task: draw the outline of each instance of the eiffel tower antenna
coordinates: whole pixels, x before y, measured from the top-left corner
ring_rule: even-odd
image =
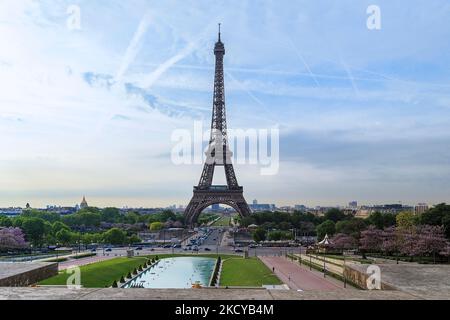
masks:
[[[225,53],[225,49],[224,45],[221,41],[221,25],[219,22],[219,27],[218,40],[215,45],[214,50],[214,54],[216,58],[215,69],[213,104],[210,140],[206,154],[207,158],[203,168],[199,183],[193,190],[194,195],[185,211],[186,223],[191,226],[195,225],[198,217],[203,210],[212,205],[221,203],[232,207],[242,216],[247,216],[251,214],[250,209],[243,195],[243,187],[239,185],[235,173],[231,159],[233,154],[229,149],[227,130],[225,100],[224,71],[223,62]],[[222,186],[212,185],[215,167],[220,166],[224,167],[227,185]]]

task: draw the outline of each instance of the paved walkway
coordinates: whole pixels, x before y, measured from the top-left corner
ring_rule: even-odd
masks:
[[[117,258],[117,256],[112,255],[108,256],[104,256],[96,255],[98,256],[93,256],[84,258],[76,259],[71,260],[62,262],[59,263],[58,267],[59,271],[68,269],[69,267],[73,267],[78,266],[78,267],[98,262],[115,258]]]
[[[305,269],[283,257],[271,256],[259,257],[270,269],[275,268],[275,274],[293,290],[310,291],[316,290],[323,291],[335,291],[343,288],[317,274]]]

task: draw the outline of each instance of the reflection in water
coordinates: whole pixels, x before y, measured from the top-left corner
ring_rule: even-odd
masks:
[[[131,286],[136,284],[141,285],[145,288],[191,288],[192,284],[198,281],[200,282],[202,286],[208,286],[211,275],[213,271],[216,260],[215,258],[193,257],[178,257],[174,258],[168,258],[160,260],[158,264],[147,270],[131,281],[124,286],[126,288],[130,288]]]

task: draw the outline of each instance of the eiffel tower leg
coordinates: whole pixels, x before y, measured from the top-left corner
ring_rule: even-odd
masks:
[[[206,208],[214,204],[224,204],[230,206],[236,210],[243,218],[251,215],[251,211],[245,199],[241,190],[227,190],[218,192],[209,190],[194,190],[194,195],[185,211],[185,222],[187,226],[194,227],[201,212]]]

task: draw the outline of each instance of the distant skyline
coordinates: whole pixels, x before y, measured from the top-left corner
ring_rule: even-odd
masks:
[[[211,117],[214,63],[213,47],[217,36],[217,23],[222,22],[222,39],[226,45],[225,82],[228,124],[230,128],[280,128],[280,166],[278,175],[262,176],[258,165],[236,165],[235,170],[247,200],[257,199],[262,203],[320,205],[344,205],[353,200],[367,204],[400,203],[410,204],[450,202],[450,4],[447,0],[395,2],[386,0],[372,1],[227,1],[108,1],[2,0],[0,7],[0,207],[33,205],[41,208],[48,204],[75,205],[85,194],[89,204],[100,206],[160,207],[188,203],[201,172],[202,165],[173,165],[170,156],[172,147],[171,134],[176,128],[192,129],[194,120],[209,122]],[[368,30],[366,8],[373,3],[381,8],[381,30]],[[80,9],[79,31],[71,5]]]

